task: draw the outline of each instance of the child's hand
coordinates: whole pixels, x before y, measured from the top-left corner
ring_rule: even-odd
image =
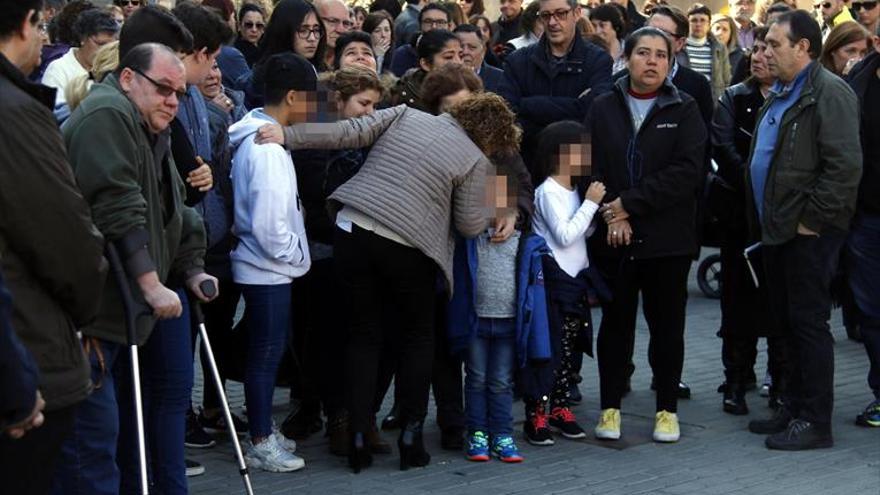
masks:
[[[602,200],[606,193],[606,188],[602,182],[595,181],[591,183],[586,192],[586,199],[592,201],[593,203],[600,204],[601,200]]]

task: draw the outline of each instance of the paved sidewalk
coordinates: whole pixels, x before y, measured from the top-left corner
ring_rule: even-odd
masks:
[[[839,494],[843,495],[880,494],[880,431],[855,427],[853,419],[871,397],[866,383],[867,359],[861,344],[847,340],[837,313],[832,320],[836,342],[835,407],[834,421],[835,445],[834,449],[787,454],[763,448],[763,437],[750,434],[745,427],[750,419],[770,415],[765,400],[752,391],[748,396],[750,416],[736,417],[721,412],[721,395],[715,392],[723,377],[720,361],[720,339],[715,336],[720,322],[719,302],[704,298],[692,280],[687,323],[684,379],[693,389],[693,398],[678,403],[683,435],[679,444],[659,445],[649,441],[653,425],[654,395],[649,389],[650,373],[646,358],[647,330],[641,318],[637,332],[636,365],[632,392],[624,401],[622,427],[628,448],[614,448],[592,441],[570,441],[560,438],[554,447],[534,447],[520,439],[523,414],[521,402],[514,405],[518,443],[526,460],[521,465],[505,465],[499,462],[470,463],[461,455],[440,450],[439,433],[431,415],[426,427],[426,445],[433,458],[428,468],[399,471],[397,454],[374,457],[374,467],[354,476],[343,459],[329,455],[326,440],[320,433],[301,443],[298,453],[307,460],[303,471],[281,474],[254,472],[252,478],[256,494],[412,494],[435,493],[494,495],[503,494],[687,494],[703,495],[722,494]],[[208,473],[189,480],[191,494],[244,494],[228,439],[218,436],[218,446],[205,451],[188,450],[187,456],[205,464]],[[581,388],[585,402],[574,408],[583,426],[591,432],[598,414],[598,379],[595,361],[585,358]],[[286,389],[276,391],[275,421],[281,422],[286,412]],[[242,406],[241,386],[230,386],[234,410]],[[755,373],[763,377],[767,356],[762,345]],[[385,432],[385,438],[393,443],[397,436]],[[600,313],[596,310],[593,317],[598,324]]]

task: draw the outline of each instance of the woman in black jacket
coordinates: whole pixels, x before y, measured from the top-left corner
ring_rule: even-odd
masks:
[[[702,181],[707,133],[696,102],[687,94],[679,92],[667,79],[673,53],[670,38],[657,28],[642,28],[631,34],[624,44],[630,74],[617,80],[612,91],[596,98],[586,119],[591,128],[593,173],[607,186],[606,204],[601,209],[604,221],[590,240],[590,250],[596,265],[612,292],[612,300],[603,304],[603,316],[597,343],[602,414],[595,432],[598,439],[617,440],[620,436],[620,406],[627,373],[627,343],[634,333],[640,291],[651,337],[649,359],[657,384],[657,396],[654,441],[675,442],[680,436],[677,415],[677,388],[683,365],[685,316],[688,274],[691,262],[698,249],[695,220],[697,192]]]
[[[754,367],[758,336],[768,336],[769,371],[772,379],[771,405],[782,387],[779,340],[772,335],[766,294],[763,294],[763,283],[757,289],[744,255],[744,249],[754,242],[749,236],[747,217],[745,211],[745,173],[748,162],[750,147],[759,112],[774,81],[768,69],[764,53],[767,27],[758,27],[755,32],[755,43],[750,58],[750,77],[743,82],[728,88],[721,97],[713,119],[711,133],[713,152],[722,186],[711,188],[709,203],[713,213],[724,224],[721,251],[721,312],[722,361],[725,369],[723,411],[741,416],[749,412],[744,397],[746,389],[755,383]],[[750,251],[749,258],[756,277],[763,278],[760,250]]]

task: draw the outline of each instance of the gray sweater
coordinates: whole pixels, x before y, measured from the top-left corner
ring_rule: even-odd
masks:
[[[487,227],[489,215],[484,200],[486,174],[491,164],[454,118],[447,114],[435,116],[401,105],[363,117],[327,124],[298,124],[284,128],[287,149],[340,149],[372,147],[363,166],[355,176],[336,190],[330,198],[370,216],[435,261],[443,271],[451,293],[454,244],[453,227],[464,237],[475,237]]]

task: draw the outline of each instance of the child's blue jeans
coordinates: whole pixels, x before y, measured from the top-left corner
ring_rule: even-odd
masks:
[[[512,405],[513,399],[513,377],[515,362],[515,343],[516,331],[515,318],[480,318],[476,335],[471,341],[467,352],[466,363],[465,394],[465,412],[470,432],[479,431],[487,432],[491,435],[510,435],[513,431]]]

